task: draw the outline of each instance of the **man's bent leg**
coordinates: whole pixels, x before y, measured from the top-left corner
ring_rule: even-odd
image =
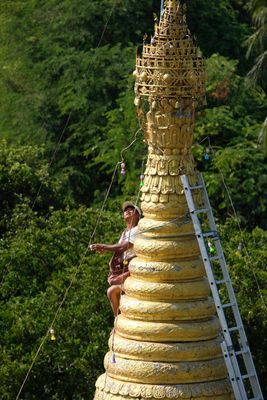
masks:
[[[118,315],[119,309],[120,300],[121,292],[121,287],[116,285],[112,285],[114,286],[109,287],[107,291],[107,296],[111,304],[112,309],[115,317]]]

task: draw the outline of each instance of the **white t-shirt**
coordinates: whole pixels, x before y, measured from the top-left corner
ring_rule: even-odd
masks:
[[[130,243],[134,244],[138,231],[138,227],[136,226],[127,231],[125,230],[122,234],[120,238],[119,243],[126,241]],[[132,247],[128,249],[123,253],[123,259],[129,259],[134,257],[135,255],[135,253],[133,247]]]

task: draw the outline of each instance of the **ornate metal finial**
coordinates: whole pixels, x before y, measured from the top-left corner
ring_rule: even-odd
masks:
[[[179,98],[195,98],[202,99],[205,95],[205,76],[203,59],[199,55],[193,39],[189,31],[184,14],[185,8],[180,5],[179,1],[175,0],[165,0],[164,7],[160,22],[155,24],[155,32],[150,44],[145,44],[143,48],[143,53],[141,57],[137,55],[135,75],[136,79],[135,91],[136,97],[135,104],[142,103],[138,100],[143,97],[158,99],[166,98],[179,100]]]

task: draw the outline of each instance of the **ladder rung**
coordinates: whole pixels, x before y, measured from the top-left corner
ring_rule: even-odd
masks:
[[[225,303],[227,304],[223,304],[222,306],[223,310],[225,308],[232,307],[236,305],[235,303]]]
[[[220,280],[216,281],[216,284],[228,283],[231,281],[227,279],[222,279],[224,280]]]
[[[239,326],[235,326],[237,327],[233,327],[228,329],[230,331],[228,332],[232,332],[235,331],[240,330],[241,327]]]
[[[245,374],[247,375],[242,375],[241,377],[243,380],[248,379],[252,377],[255,377],[255,374]]]
[[[203,185],[195,185],[197,186],[192,186],[188,188],[191,190],[195,190],[204,188],[203,187]]]
[[[236,355],[240,355],[244,354],[248,352],[248,349],[243,349],[245,350],[236,351],[235,353]]]
[[[202,209],[198,209],[191,211],[192,214],[197,213],[206,213],[211,210],[208,208],[204,208]]]
[[[209,260],[214,261],[214,260],[218,260],[222,258],[222,256],[212,256],[214,257],[209,257]]]
[[[216,231],[208,231],[210,232],[203,233],[202,236],[205,237],[211,237],[216,238],[214,237],[219,237],[218,232]]]

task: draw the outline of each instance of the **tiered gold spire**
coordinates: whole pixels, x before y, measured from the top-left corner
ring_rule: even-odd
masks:
[[[198,55],[186,23],[184,11],[177,0],[166,0],[161,20],[155,27],[155,33],[150,44],[145,44],[142,57],[137,56],[136,71],[135,102],[138,114],[142,121],[148,148],[148,158],[142,195],[142,209],[144,217],[139,223],[139,235],[134,247],[137,255],[130,263],[130,277],[126,280],[120,308],[121,312],[116,322],[115,331],[110,340],[110,350],[105,359],[106,372],[97,380],[95,400],[166,399],[227,400],[233,398],[218,339],[219,325],[194,232],[180,180],[180,175],[187,174],[192,184],[196,183],[196,173],[191,152],[196,104],[203,99],[205,78],[202,59]],[[112,350],[116,360],[111,359]]]

